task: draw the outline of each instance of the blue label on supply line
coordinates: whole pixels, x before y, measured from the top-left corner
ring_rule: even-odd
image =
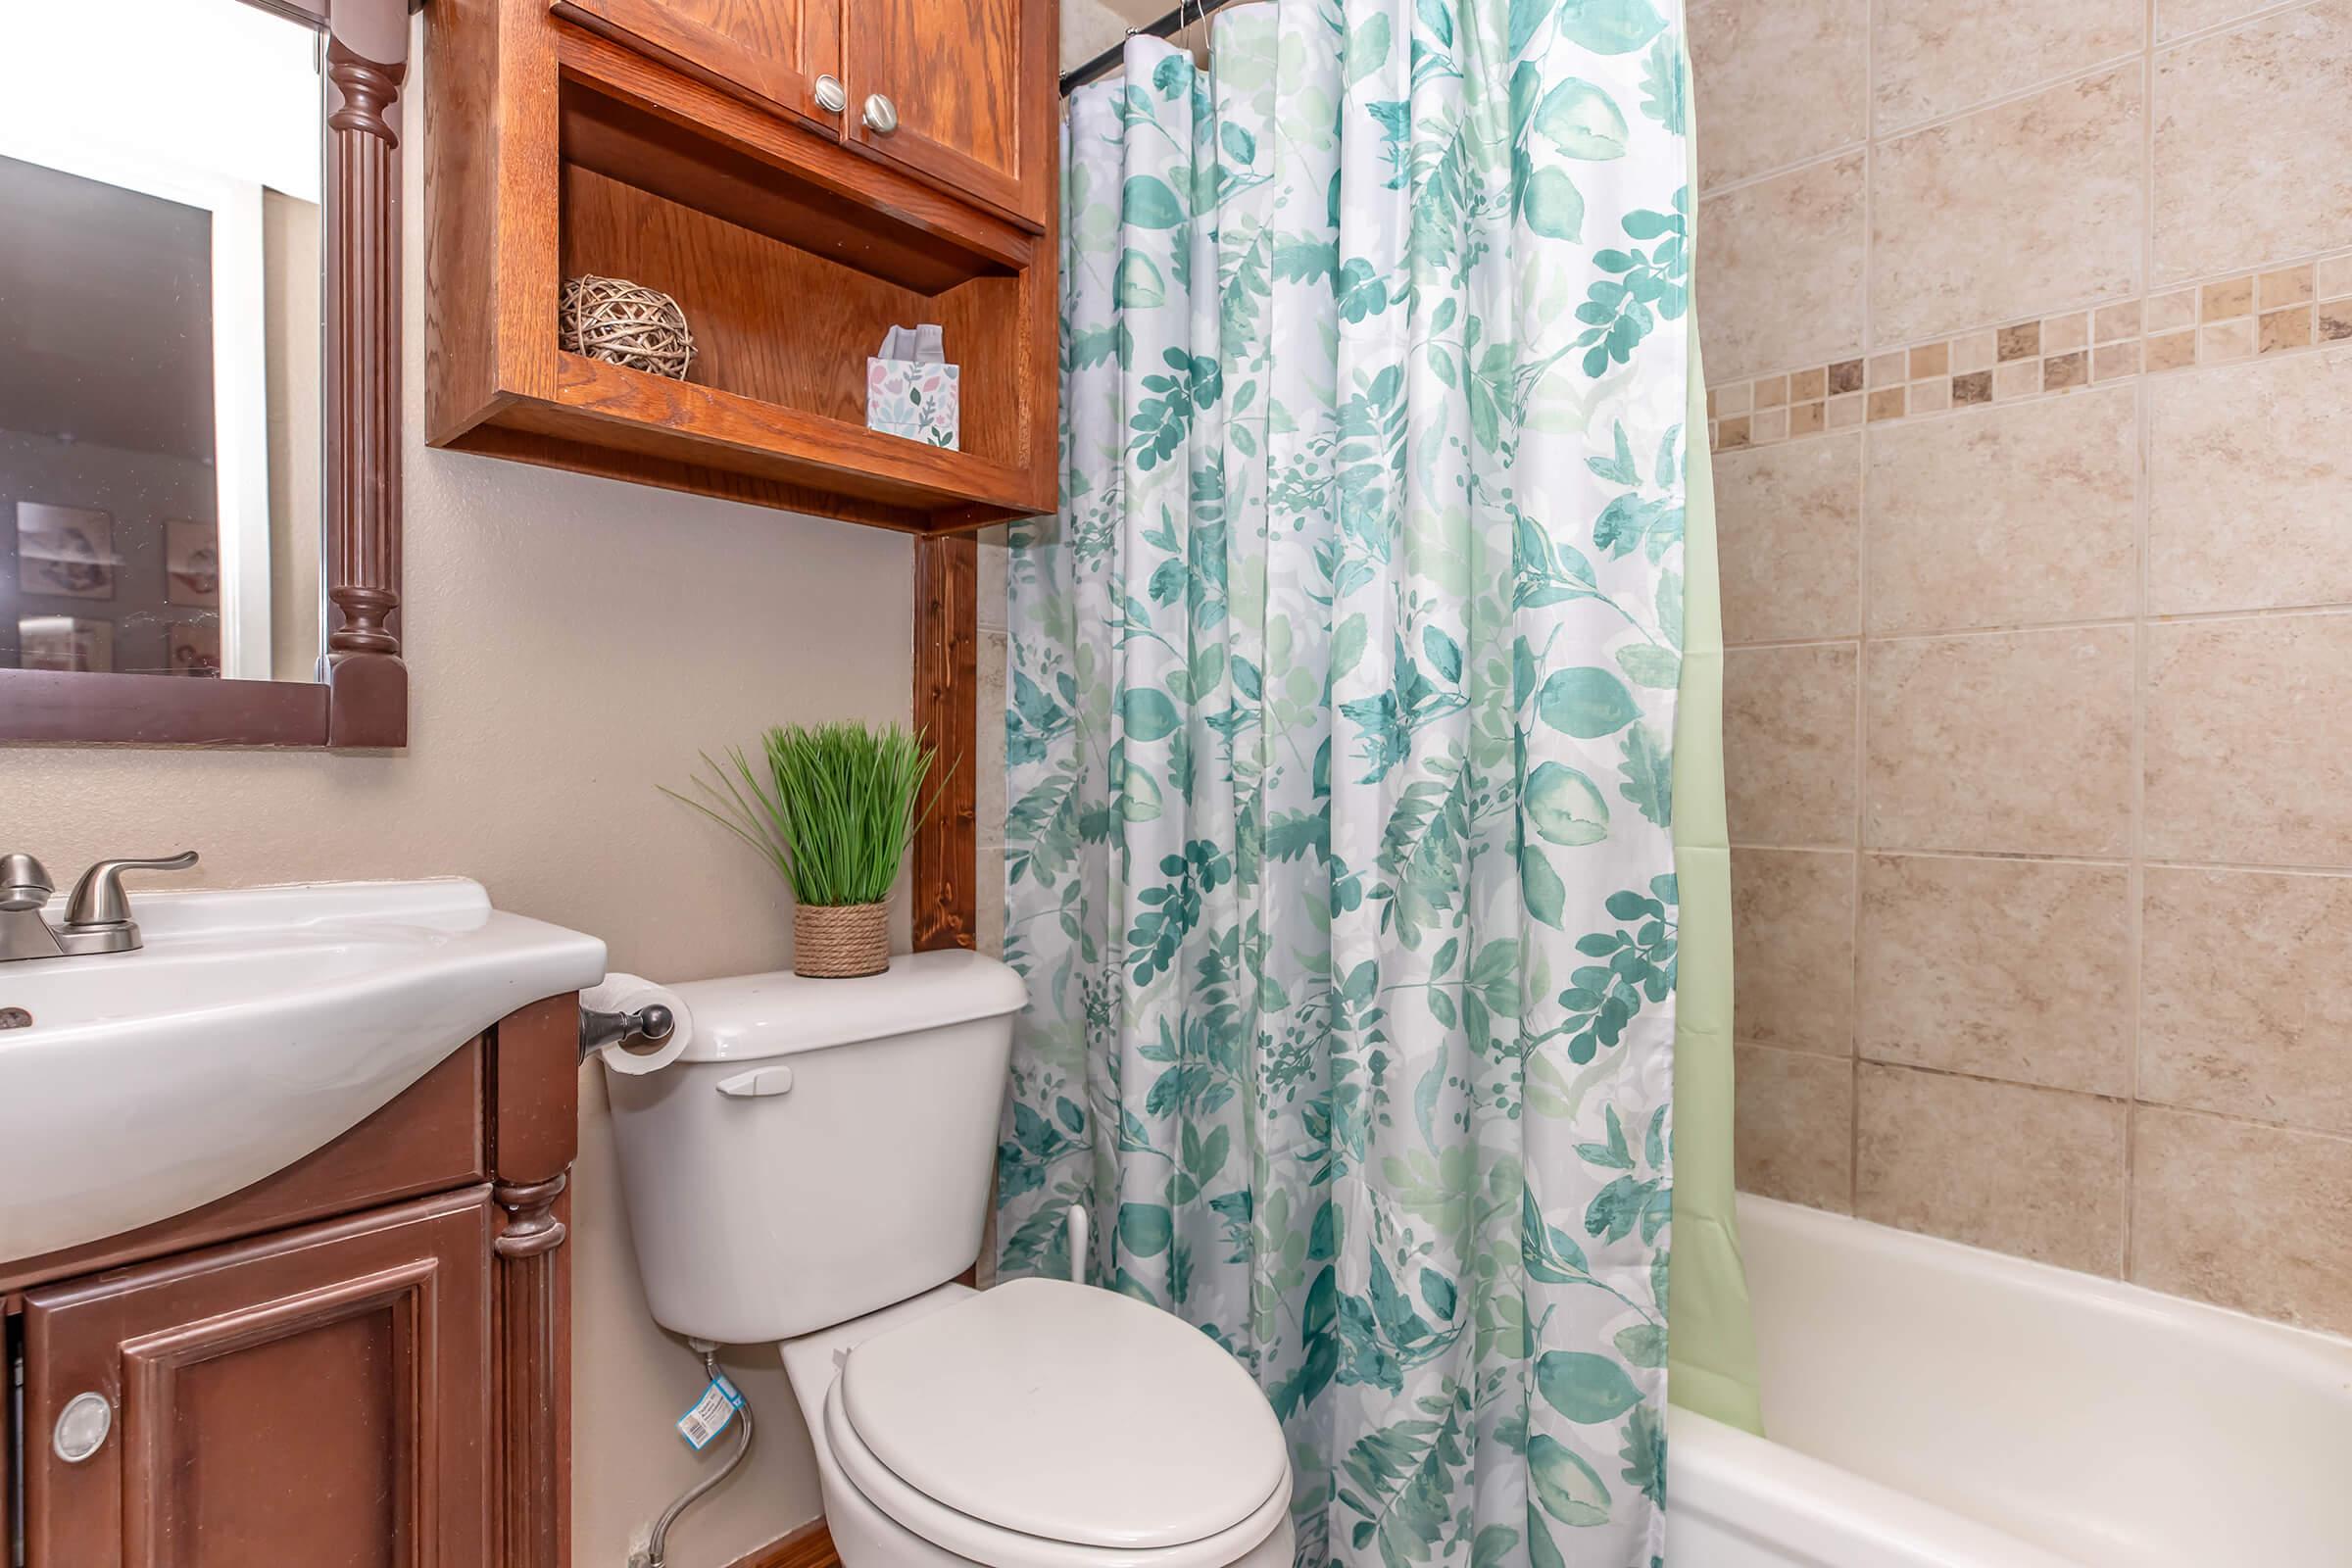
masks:
[[[698,1453],[725,1429],[745,1402],[742,1395],[722,1373],[714,1377],[692,1407],[674,1423],[682,1437]]]

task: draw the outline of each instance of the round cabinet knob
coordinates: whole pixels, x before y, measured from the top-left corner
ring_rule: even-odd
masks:
[[[892,101],[888,96],[878,93],[867,96],[862,107],[862,123],[877,134],[889,134],[897,129],[899,122],[898,114]]]
[[[104,1446],[112,1426],[112,1406],[106,1396],[96,1392],[83,1392],[71,1398],[61,1410],[53,1429],[53,1450],[58,1458],[69,1464],[77,1464],[88,1460]]]
[[[829,74],[818,75],[814,84],[814,100],[824,112],[838,114],[845,110],[847,103],[846,89],[840,79]]]

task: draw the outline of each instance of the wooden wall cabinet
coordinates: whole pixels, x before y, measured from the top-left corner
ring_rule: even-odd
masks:
[[[958,532],[1054,509],[1057,499],[1057,241],[1054,0],[439,0],[427,17],[428,438],[433,444],[928,534]],[[676,297],[693,326],[699,357],[683,382],[562,351],[558,339],[562,280],[584,272],[632,279]],[[891,325],[938,322],[960,373],[961,450],[938,449],[865,427],[865,364]]]
[[[24,1568],[246,1568],[273,1562],[355,1568],[564,1568],[568,1561],[568,1294],[564,1189],[576,1132],[576,998],[564,995],[514,1012],[337,1142],[239,1194],[142,1230],[59,1253],[0,1263],[0,1338],[22,1369],[23,1426],[14,1432],[0,1400],[0,1475],[22,1473],[23,1520],[5,1519],[15,1488],[0,1484],[0,1522],[22,1531]],[[60,1417],[91,1395],[107,1406],[106,1436],[84,1456],[57,1449]]]
[[[685,74],[736,92],[776,113],[1042,232],[1050,215],[1056,145],[1055,92],[1048,82],[1056,49],[1054,8],[1024,0],[551,0],[556,17],[622,41]],[[887,105],[868,114],[868,100],[878,95]],[[831,108],[818,83],[831,77]]]
[[[847,134],[856,145],[949,189],[969,195],[1040,229],[1047,223],[1057,152],[1056,30],[1053,7],[1022,0],[841,0],[850,19],[846,33]],[[882,129],[865,113],[868,96],[876,92],[888,100],[894,123]]]
[[[820,76],[840,77],[842,45],[842,0],[553,0],[554,15],[630,44],[684,73],[744,93],[762,106],[799,119],[822,133],[839,135],[841,114],[818,103],[817,83]]]

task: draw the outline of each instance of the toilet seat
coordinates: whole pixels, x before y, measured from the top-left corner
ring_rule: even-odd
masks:
[[[1249,1374],[1215,1343],[1170,1314],[1114,1293],[1050,1280],[1022,1280],[971,1297],[860,1341],[847,1352],[824,1397],[823,1436],[846,1479],[884,1514],[944,1549],[976,1561],[1052,1567],[1133,1563],[1139,1568],[1222,1568],[1245,1557],[1287,1520],[1291,1476],[1279,1423]]]
[[[956,1557],[999,1568],[1231,1568],[1287,1525],[1291,1494],[1288,1478],[1257,1509],[1226,1532],[1182,1545],[1129,1550],[1084,1545],[1009,1531],[948,1507],[899,1478],[866,1448],[844,1415],[840,1385],[836,1380],[825,1400],[823,1439],[828,1452],[858,1495],[894,1524]],[[1291,1559],[1287,1545],[1280,1555],[1285,1564]]]

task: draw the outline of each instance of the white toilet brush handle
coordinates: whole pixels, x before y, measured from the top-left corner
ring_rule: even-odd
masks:
[[[1072,1203],[1067,1210],[1068,1258],[1069,1278],[1073,1283],[1086,1284],[1089,1236],[1089,1216],[1083,1203]]]

